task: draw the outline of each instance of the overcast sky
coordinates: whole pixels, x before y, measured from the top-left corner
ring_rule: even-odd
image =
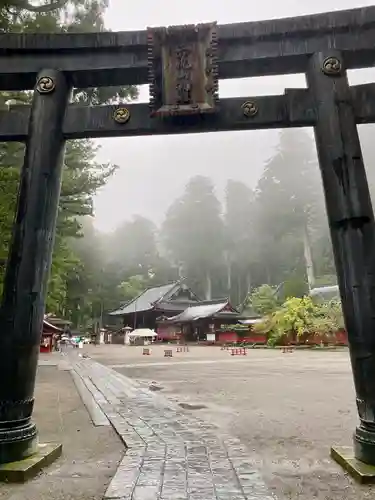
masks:
[[[159,223],[170,202],[181,193],[186,182],[193,175],[207,175],[213,178],[221,195],[227,178],[239,179],[254,187],[262,171],[264,163],[271,155],[277,142],[277,131],[247,131],[190,135],[122,138],[100,140],[101,149],[98,160],[117,163],[121,167],[95,198],[96,227],[103,231],[110,231],[135,214],[143,214]],[[144,29],[148,26],[162,26],[217,21],[221,24],[234,22],[253,21],[331,11],[373,5],[373,0],[228,0],[189,0],[185,2],[178,0],[111,0],[106,17],[106,26],[112,30],[122,31]],[[304,75],[290,75],[284,76],[224,81],[220,83],[220,97],[281,94],[286,87],[305,87]],[[375,70],[365,70],[350,73],[350,81],[354,84],[375,80]],[[148,101],[148,86],[142,86],[140,96],[141,101]]]

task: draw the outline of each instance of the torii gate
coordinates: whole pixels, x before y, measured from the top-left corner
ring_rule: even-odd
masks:
[[[354,434],[354,457],[362,463],[375,465],[375,223],[356,124],[375,122],[375,84],[349,87],[346,70],[373,66],[375,62],[375,7],[270,21],[217,26],[213,23],[191,26],[150,29],[138,32],[71,34],[0,34],[0,90],[35,90],[32,106],[11,106],[8,111],[0,111],[0,141],[25,141],[26,153],[22,170],[16,216],[6,272],[0,315],[0,463],[21,459],[37,450],[37,430],[31,419],[34,400],[34,386],[48,274],[50,268],[59,198],[65,141],[76,138],[188,133],[286,127],[314,127],[345,322],[347,327],[360,423]],[[218,93],[218,79],[282,74],[306,73],[308,89],[287,90],[279,96],[220,99]],[[85,107],[68,105],[72,88],[133,85],[150,83],[151,99],[149,104]],[[338,451],[334,458],[349,466]]]

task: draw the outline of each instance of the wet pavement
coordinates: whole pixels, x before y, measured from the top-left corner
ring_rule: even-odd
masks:
[[[73,363],[74,370],[81,376],[82,380],[89,379],[101,394],[98,403],[128,449],[105,495],[105,499],[132,500],[269,500],[275,498],[268,490],[259,472],[249,460],[249,452],[239,439],[218,431],[216,426],[190,415],[183,413],[178,405],[109,368],[88,359],[82,358]]]
[[[153,346],[151,356],[142,356],[142,348],[110,345],[86,348],[88,355],[129,378],[140,387],[148,392],[150,388],[158,387],[153,393],[175,404],[183,415],[196,417],[217,427],[217,436],[230,435],[238,439],[247,450],[247,460],[262,476],[268,488],[280,500],[365,500],[374,498],[375,486],[357,485],[330,457],[330,446],[351,445],[353,431],[358,422],[353,383],[348,350],[344,349],[333,351],[296,351],[291,354],[284,354],[277,350],[249,350],[246,356],[233,356],[217,347],[192,346],[189,353],[177,353],[174,347],[172,359],[164,359],[164,346]]]

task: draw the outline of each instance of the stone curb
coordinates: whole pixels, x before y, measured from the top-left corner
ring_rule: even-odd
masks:
[[[94,426],[107,426],[111,424],[102,410],[95,399],[94,394],[90,389],[90,384],[92,385],[90,381],[86,381],[81,377],[77,371],[72,371],[71,373],[78,392],[89,414]],[[95,387],[93,386],[93,387],[95,391]]]

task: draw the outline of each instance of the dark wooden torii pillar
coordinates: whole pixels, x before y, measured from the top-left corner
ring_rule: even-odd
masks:
[[[71,87],[63,73],[52,70],[44,70],[38,75],[31,110],[24,163],[22,167],[15,221],[4,283],[4,290],[0,313],[0,351],[1,355],[0,372],[0,464],[15,461],[29,456],[37,451],[38,442],[36,426],[31,419],[34,402],[34,389],[48,280],[52,256],[61,182],[65,140],[62,131],[66,108],[70,97]]]
[[[351,361],[356,392],[356,400],[360,423],[354,434],[354,449],[356,458],[368,464],[375,465],[375,222],[357,128],[352,98],[341,52],[331,50],[311,56],[307,73],[308,86],[312,95],[316,111],[315,135],[323,186],[344,317],[348,336]]]

